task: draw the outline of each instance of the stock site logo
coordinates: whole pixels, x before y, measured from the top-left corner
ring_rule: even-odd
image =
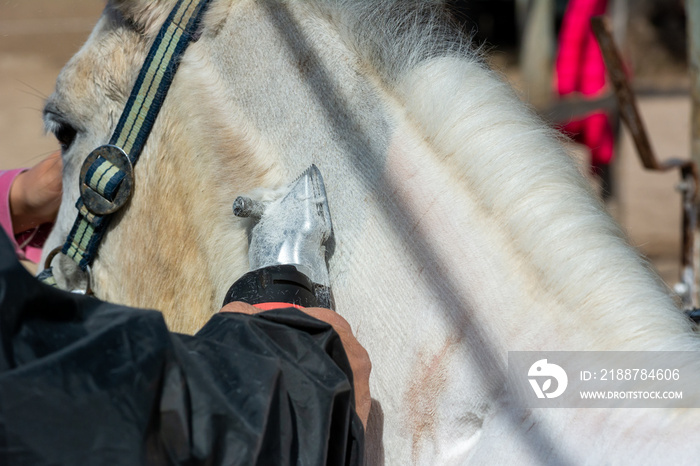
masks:
[[[541,399],[545,398],[555,398],[561,395],[565,390],[568,384],[568,378],[566,372],[559,365],[547,363],[547,359],[542,359],[535,362],[530,368],[528,372],[528,377],[535,377],[528,379],[537,397]],[[550,392],[553,378],[557,382],[556,389]],[[541,386],[539,380],[543,380]]]

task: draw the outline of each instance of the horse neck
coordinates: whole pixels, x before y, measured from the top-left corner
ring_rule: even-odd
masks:
[[[131,247],[131,270],[154,270],[143,258],[162,258],[163,270],[155,270],[150,286],[160,292],[158,307],[180,319],[197,307],[200,317],[215,311],[229,284],[246,270],[246,225],[229,214],[234,197],[258,187],[277,187],[291,180],[313,162],[320,167],[326,182],[336,235],[336,251],[329,265],[338,311],[348,319],[373,360],[372,394],[383,410],[386,460],[390,464],[404,464],[444,453],[469,451],[488,417],[496,420],[494,400],[502,384],[507,350],[689,348],[681,335],[688,329],[663,287],[633,251],[596,200],[555,137],[538,122],[499,81],[469,57],[428,59],[391,77],[353,45],[354,38],[338,33],[331,20],[317,14],[301,15],[313,2],[235,2],[221,24],[189,49],[140,165],[140,172],[169,182],[139,184],[129,209],[103,247],[100,267],[118,277],[124,260],[109,252]],[[145,218],[161,240],[129,244],[128,239],[139,235]],[[187,318],[173,328],[190,332],[198,329],[203,317]],[[370,420],[368,449],[376,452],[381,434]]]
[[[343,37],[329,20],[309,14],[305,6],[290,5],[274,6],[242,2],[232,20],[208,46],[205,68],[223,81],[215,97],[226,104],[229,119],[264,141],[267,159],[276,180],[299,173],[312,162],[319,165],[326,179],[339,249],[330,264],[338,302],[363,308],[378,298],[357,284],[374,282],[402,297],[415,294],[417,304],[434,310],[450,327],[470,316],[492,336],[528,348],[541,339],[517,332],[536,323],[551,330],[553,347],[565,342],[573,347],[615,347],[662,325],[671,334],[686,331],[685,323],[666,312],[675,307],[664,288],[628,245],[558,142],[505,86],[472,59],[443,58],[427,61],[389,81],[384,71],[353,50],[352,38]],[[385,270],[377,262],[392,264]]]

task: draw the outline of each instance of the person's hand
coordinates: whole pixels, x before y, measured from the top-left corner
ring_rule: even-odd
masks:
[[[322,308],[302,308],[301,311],[317,319],[329,323],[340,337],[352,369],[354,382],[356,412],[366,429],[371,403],[369,384],[369,378],[371,370],[371,362],[367,352],[356,339],[348,322],[334,311]],[[223,307],[220,312],[234,312],[252,315],[263,311],[243,302],[232,302]]]
[[[55,220],[61,200],[62,188],[62,162],[60,152],[55,152],[32,168],[18,175],[14,180],[9,192],[9,202],[14,234],[25,231],[45,223],[49,223]]]

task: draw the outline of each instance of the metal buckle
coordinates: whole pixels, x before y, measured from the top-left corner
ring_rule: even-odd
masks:
[[[91,286],[91,278],[92,274],[90,266],[88,266],[86,271],[87,275],[86,280],[87,285],[85,290],[80,290],[76,289],[72,290],[68,290],[70,293],[93,296],[93,292]],[[56,255],[62,251],[62,245],[53,249],[47,256],[44,265],[44,269],[51,269],[51,264]]]
[[[51,263],[56,255],[62,250],[62,246],[60,246],[55,248],[50,252],[46,258],[44,265],[44,268],[47,269],[51,267]]]
[[[115,212],[121,208],[128,200],[131,194],[134,182],[133,167],[129,158],[125,152],[119,147],[112,145],[103,145],[93,150],[84,161],[80,173],[80,191],[83,202],[87,209],[93,214],[104,216]],[[87,172],[92,165],[100,156],[109,161],[125,174],[114,200],[110,201],[89,187],[86,180]]]

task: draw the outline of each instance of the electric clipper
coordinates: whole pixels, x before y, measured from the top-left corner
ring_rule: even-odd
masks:
[[[250,234],[249,257],[250,271],[237,280],[227,292],[224,302],[242,301],[264,310],[291,307],[317,307],[334,308],[327,263],[333,249],[333,231],[324,183],[319,169],[314,164],[288,186],[284,195],[270,203],[259,202],[246,197],[238,197],[234,203],[233,208],[235,216],[252,218],[257,221]]]

